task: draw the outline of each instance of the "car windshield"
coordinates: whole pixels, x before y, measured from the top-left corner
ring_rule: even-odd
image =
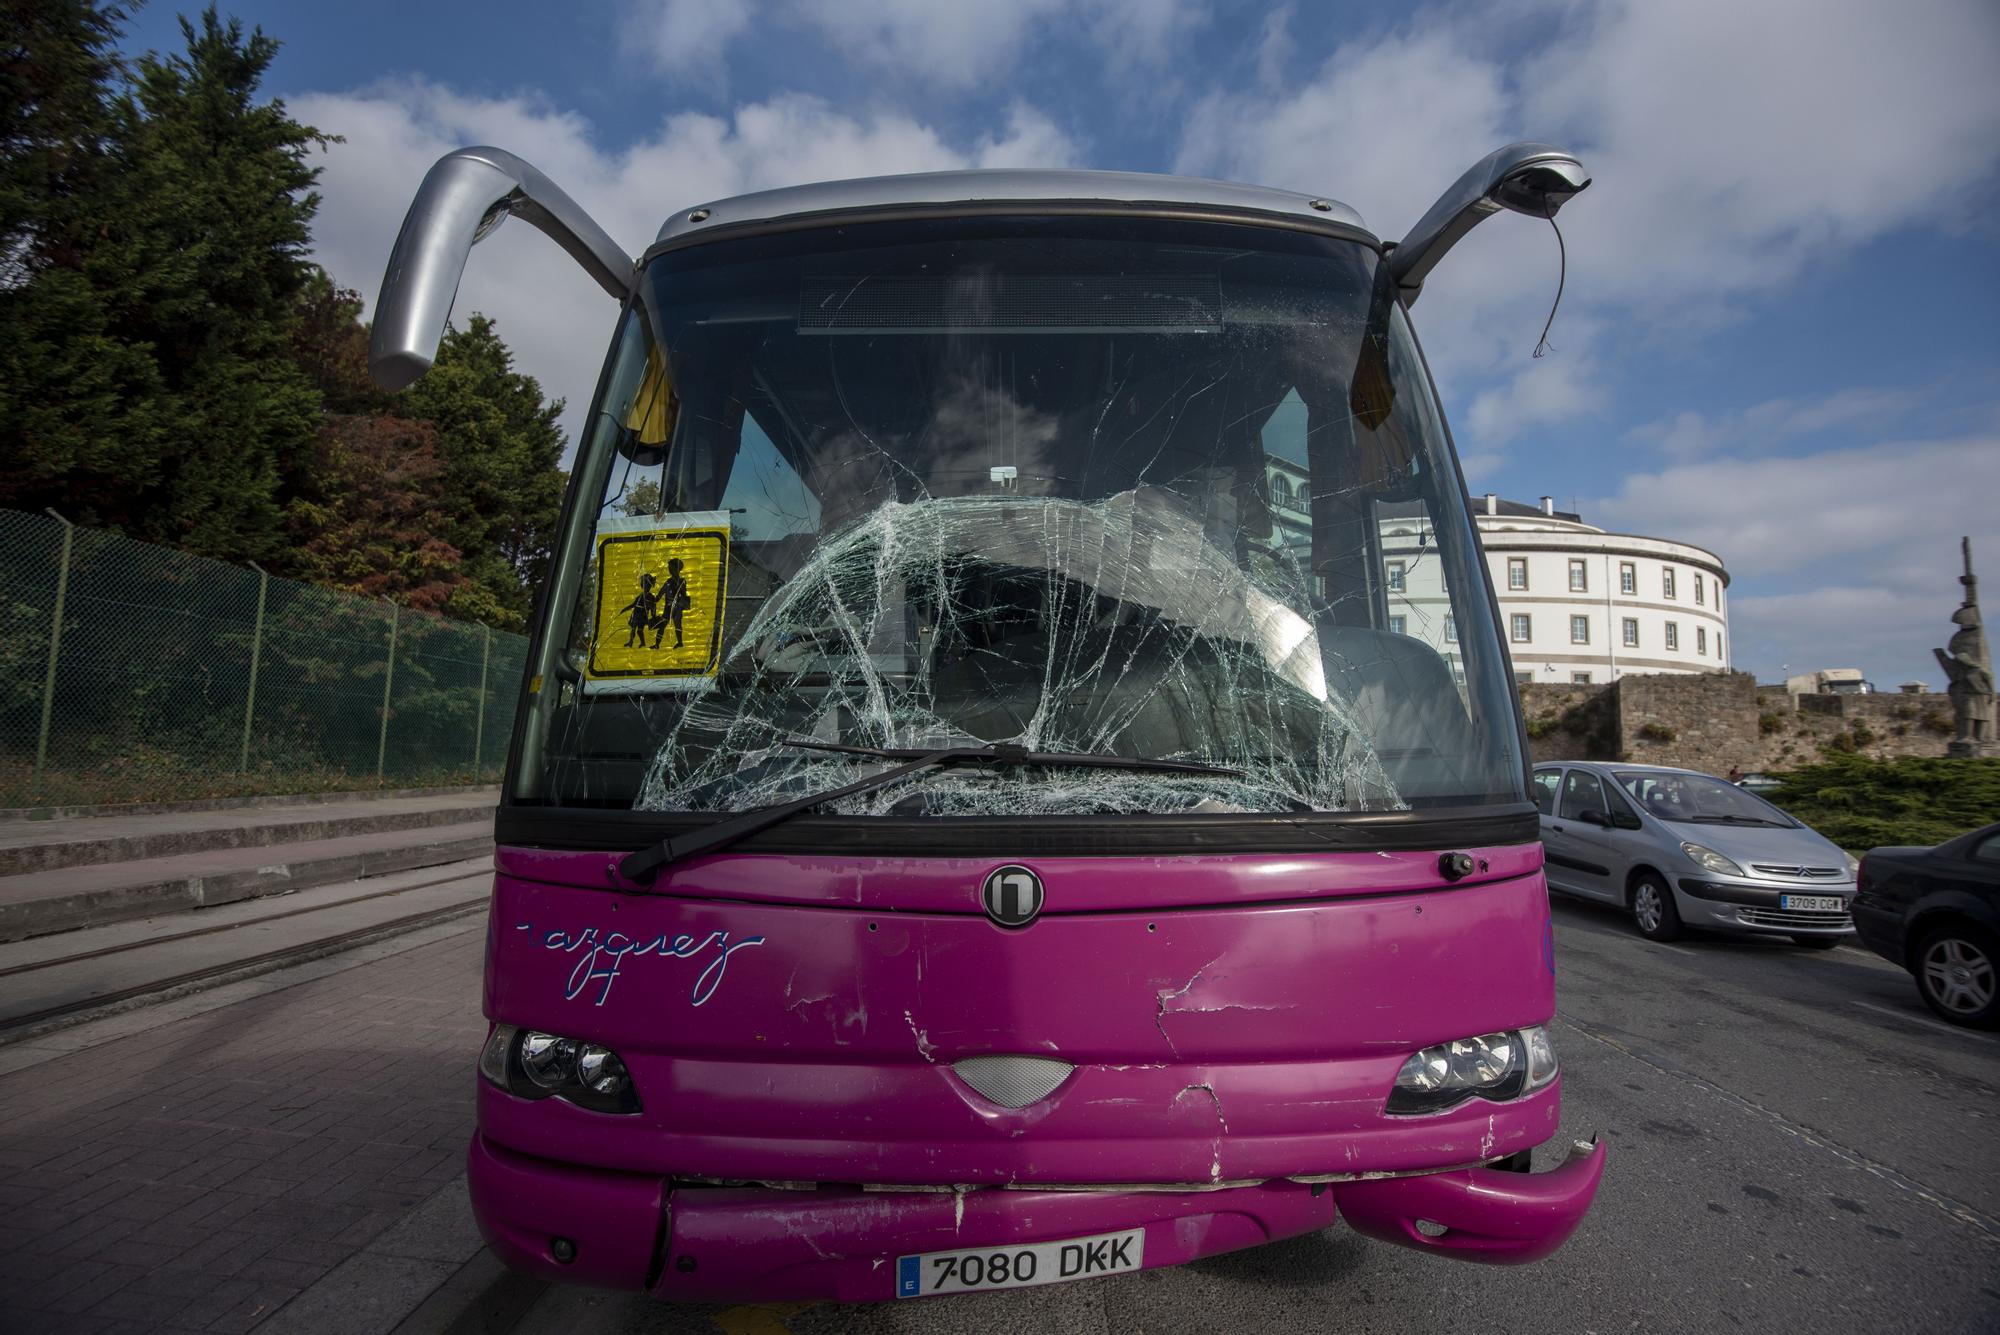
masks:
[[[671,811],[740,811],[851,783],[888,762],[789,742],[918,749],[998,743],[1040,751],[1178,759],[1240,774],[1007,766],[945,768],[830,804],[832,814],[902,816],[1373,811],[1521,801],[1523,774],[1511,697],[1459,476],[1392,281],[1364,243],[1281,229],[1152,218],[879,222],[693,245],[653,259],[619,336],[576,466],[571,511],[519,737],[516,800]]]
[[[1707,775],[1676,771],[1630,771],[1616,773],[1619,784],[1652,815],[1662,820],[1697,823],[1742,824],[1789,826],[1796,824],[1779,810],[1736,785]]]

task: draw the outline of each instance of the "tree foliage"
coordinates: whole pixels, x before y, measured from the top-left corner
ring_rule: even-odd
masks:
[[[310,262],[311,224],[318,205],[311,154],[335,140],[258,93],[278,41],[210,9],[181,23],[182,51],[121,60],[122,8],[98,0],[0,0],[0,433],[0,506],[59,509],[67,518],[228,560],[257,559],[276,571],[503,625],[521,625],[547,559],[562,488],[560,402],[547,403],[484,316],[447,335],[435,371],[411,393],[392,399],[369,383],[361,301]]]
[[[1768,795],[1773,803],[1849,851],[1858,853],[1884,845],[1932,845],[2000,819],[2000,760],[1933,758],[1872,759],[1846,754],[1778,776],[1784,785]]]

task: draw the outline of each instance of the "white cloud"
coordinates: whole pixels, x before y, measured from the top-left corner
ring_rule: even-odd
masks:
[[[974,166],[1071,165],[1077,148],[1044,114],[1021,102],[1011,108],[1004,123],[970,145],[954,145],[925,123],[896,113],[847,115],[810,96],[782,96],[739,107],[727,117],[684,112],[667,118],[653,134],[618,152],[599,147],[589,121],[531,98],[480,98],[431,82],[403,81],[354,92],[291,97],[292,112],[306,122],[331,127],[346,139],[320,153],[322,203],[315,229],[315,254],[340,283],[359,289],[371,308],[398,227],[423,174],[442,154],[465,144],[498,143],[544,169],[635,256],[646,248],[665,216],[676,209],[746,191],[827,179]],[[569,398],[565,426],[574,440],[611,331],[614,304],[539,233],[519,223],[501,228],[473,254],[453,308],[458,318],[477,310],[495,317],[522,370],[539,378],[547,394]]]
[[[1550,0],[1513,13],[1531,48],[1506,47],[1489,5],[1428,9],[1402,30],[1346,42],[1303,84],[1209,97],[1188,119],[1179,167],[1335,196],[1357,207],[1383,237],[1396,239],[1481,152],[1513,139],[1550,139],[1580,152],[1595,182],[1560,218],[1569,249],[1568,293],[1554,341],[1580,363],[1589,346],[1566,322],[1591,315],[1643,337],[1670,338],[1732,316],[1745,300],[1793,281],[1806,268],[1905,225],[1965,222],[2000,158],[2000,24],[1989,0],[1937,0],[1914,11],[1865,0],[1689,0],[1671,5],[1622,0]],[[1422,314],[1427,344],[1446,384],[1524,369],[1556,271],[1547,228],[1514,218],[1478,229],[1432,278]]]
[[[1956,604],[1948,570],[1941,564],[1931,585],[1918,598],[1898,589],[1835,584],[1795,593],[1739,596],[1730,604],[1734,663],[1774,683],[1783,676],[1834,667],[1860,667],[1880,690],[1893,690],[1904,680],[1919,680],[1940,688],[1944,681],[1929,648],[1943,645],[1953,627],[1946,620]]]
[[[629,0],[621,6],[621,25],[628,40],[637,45],[660,71],[720,88],[723,81],[725,49],[748,29],[759,12],[751,0]]]
[[[1765,577],[1803,572],[1838,572],[1846,580],[1858,569],[1886,578],[1922,577],[1940,561],[1954,561],[1958,534],[1992,534],[2000,520],[1992,502],[2000,493],[2000,435],[1982,434],[1943,441],[1895,442],[1802,455],[1701,460],[1628,476],[1614,495],[1584,502],[1590,521],[1633,532],[1665,534],[1715,550],[1730,568]]]
[[[1465,417],[1470,439],[1485,447],[1494,447],[1537,425],[1569,421],[1600,406],[1605,397],[1588,357],[1574,356],[1565,360],[1553,357],[1531,362],[1508,382],[1476,395]]]
[[[2000,492],[2000,435],[1988,433],[1947,440],[1904,442],[1791,456],[1699,460],[1629,477],[1615,494],[1581,504],[1588,520],[1615,530],[1667,536],[1709,548],[1749,587],[1733,591],[1730,613],[1737,662],[1770,676],[1782,661],[1801,671],[1826,666],[1858,666],[1901,679],[1924,672],[1928,651],[1958,598],[1958,537],[1970,534],[1977,552],[2000,558],[2000,516],[1992,501]]]
[[[927,0],[627,0],[625,26],[662,70],[672,73],[720,73],[718,61],[754,24],[808,29],[843,58],[906,83],[961,90],[1000,85],[1037,39],[1063,40],[1079,32],[1101,53],[1112,71],[1159,70],[1208,15],[1206,0],[981,0],[964,3]]]
[[[1654,447],[1672,458],[1689,460],[1727,448],[1763,451],[1790,440],[1840,428],[1886,424],[1920,406],[1925,396],[1916,390],[1867,388],[1844,390],[1819,400],[1772,399],[1735,413],[1708,415],[1690,410],[1632,428],[1626,433],[1629,440]]]

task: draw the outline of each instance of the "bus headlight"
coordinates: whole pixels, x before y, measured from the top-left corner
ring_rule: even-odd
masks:
[[[479,1068],[482,1078],[511,1094],[528,1099],[559,1098],[583,1108],[607,1113],[637,1113],[642,1107],[626,1065],[614,1051],[605,1045],[498,1023],[481,1052]]]
[[[1443,1112],[1474,1097],[1503,1102],[1550,1083],[1558,1071],[1552,1044],[1545,1028],[1537,1026],[1515,1031],[1497,1032],[1435,1045],[1411,1055],[1400,1068],[1386,1106],[1388,1113],[1405,1115]]]

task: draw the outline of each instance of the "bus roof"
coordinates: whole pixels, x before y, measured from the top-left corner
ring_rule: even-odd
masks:
[[[893,211],[902,206],[929,211],[959,205],[1021,204],[1166,206],[1169,210],[1219,214],[1258,214],[1286,219],[1292,225],[1304,224],[1352,232],[1366,230],[1359,213],[1335,200],[1266,187],[1189,177],[1127,172],[1030,169],[987,169],[884,176],[807,184],[741,195],[679,211],[665,220],[655,246],[679,241],[701,232],[817,215]]]

